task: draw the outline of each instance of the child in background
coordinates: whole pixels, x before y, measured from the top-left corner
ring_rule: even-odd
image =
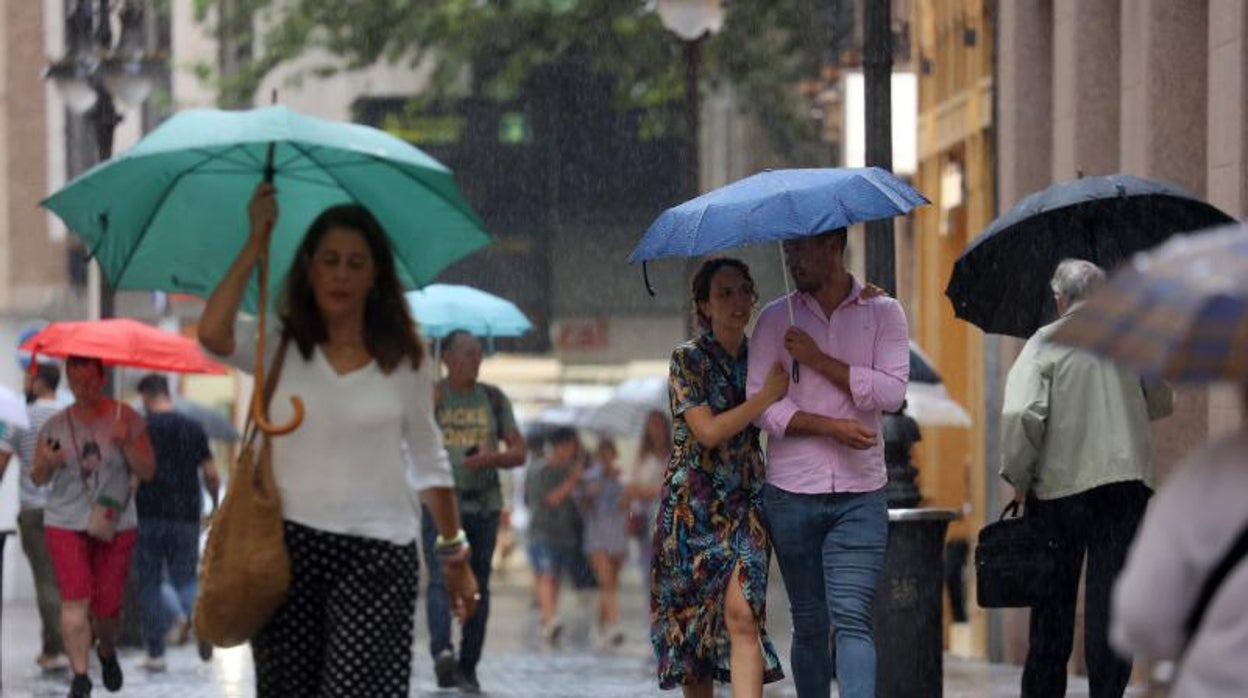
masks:
[[[558,591],[560,576],[570,571],[571,561],[576,557],[579,526],[579,516],[573,496],[583,475],[580,460],[581,446],[575,429],[560,427],[549,434],[549,453],[544,464],[529,473],[526,479],[531,519],[529,527],[529,553],[535,576],[541,624],[542,639],[551,647],[558,644],[563,628],[557,616]]]
[[[620,470],[616,461],[618,454],[614,441],[603,437],[599,442],[593,463],[583,480],[579,499],[584,525],[584,551],[589,558],[599,585],[599,623],[596,642],[599,647],[618,646],[624,639],[620,626],[617,596],[619,573],[627,554],[628,503],[624,496],[624,487],[620,479]]]

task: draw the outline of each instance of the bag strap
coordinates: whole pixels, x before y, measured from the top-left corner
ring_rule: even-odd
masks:
[[[505,433],[503,419],[503,395],[501,389],[491,384],[486,383],[482,383],[489,401],[495,425],[496,437],[496,441],[505,441]]]
[[[1207,577],[1200,590],[1197,600],[1184,623],[1184,631],[1187,644],[1193,639],[1213,599],[1223,583],[1231,573],[1248,555],[1248,522],[1241,529],[1236,539]]]

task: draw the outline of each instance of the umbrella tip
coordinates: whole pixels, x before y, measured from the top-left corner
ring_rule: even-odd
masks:
[[[651,297],[655,297],[656,293],[648,275],[648,261],[643,261],[642,266],[644,283],[648,293]]]

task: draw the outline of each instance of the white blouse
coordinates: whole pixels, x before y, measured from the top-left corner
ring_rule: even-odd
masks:
[[[432,399],[433,361],[427,356],[417,371],[405,359],[389,374],[383,373],[375,362],[345,374],[338,374],[318,347],[306,361],[291,341],[268,413],[271,424],[287,424],[295,414],[289,397],[298,395],[306,406],[303,424],[291,434],[273,439],[273,465],[285,520],[327,532],[367,537],[404,545],[416,539],[420,517],[417,493],[425,488],[454,486],[450,465],[434,415]],[[246,372],[253,371],[255,323],[242,319],[235,328],[235,353],[222,359]],[[266,339],[266,366],[271,366],[280,341],[276,333]]]

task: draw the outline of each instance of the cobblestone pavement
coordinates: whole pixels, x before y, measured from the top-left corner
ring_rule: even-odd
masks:
[[[526,580],[515,576],[496,586],[485,655],[479,670],[484,695],[504,697],[597,697],[680,696],[677,692],[658,692],[645,634],[646,617],[637,586],[627,585],[621,595],[627,635],[624,645],[605,653],[593,650],[588,626],[594,605],[593,597],[566,592],[561,601],[568,630],[563,648],[543,649],[536,640],[537,628]],[[142,651],[123,651],[122,664],[127,679],[120,696],[139,698],[180,698],[254,696],[252,659],[247,648],[218,651],[210,663],[200,663],[193,646],[169,648],[167,672],[151,675],[138,666]],[[38,622],[33,604],[7,604],[3,610],[2,695],[15,698],[65,696],[68,685],[68,676],[42,676],[32,661],[37,652]],[[946,662],[944,695],[948,698],[974,698],[1014,696],[1018,693],[1019,672],[1018,668],[949,658]],[[457,691],[436,689],[428,656],[422,608],[415,642],[412,696],[426,698],[455,696]],[[769,629],[787,669],[788,649],[787,607],[781,591],[774,591],[769,602]],[[766,687],[767,698],[795,697],[792,681],[787,680]],[[1068,696],[1087,696],[1087,681],[1072,678]],[[97,696],[109,695],[100,684],[98,665],[91,668]]]

